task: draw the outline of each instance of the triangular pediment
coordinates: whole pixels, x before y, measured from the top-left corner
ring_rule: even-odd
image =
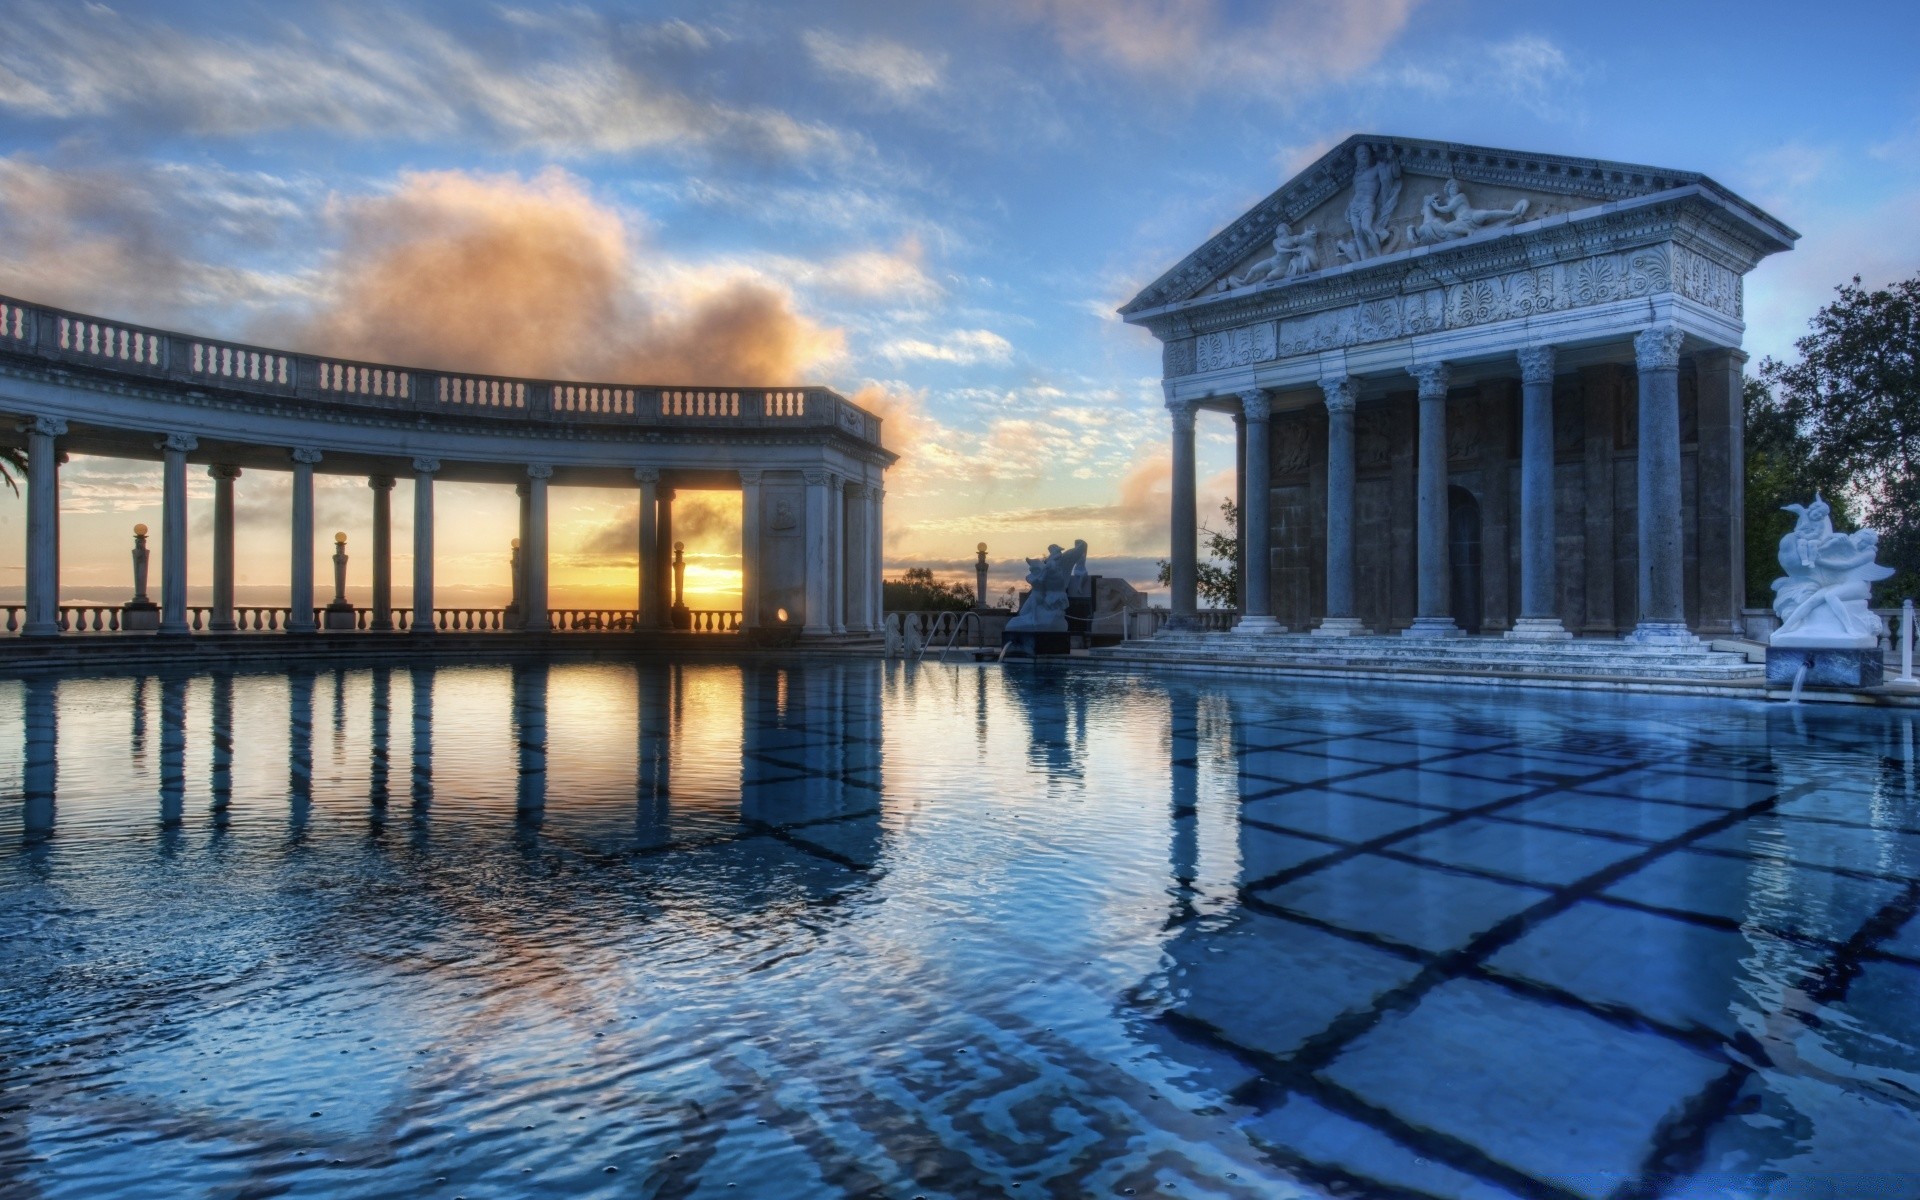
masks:
[[[1346,139],[1200,247],[1120,309],[1123,317],[1206,296],[1312,277],[1426,246],[1435,247],[1496,236],[1547,218],[1696,185],[1705,185],[1760,217],[1765,215],[1698,173],[1641,165],[1362,133]]]

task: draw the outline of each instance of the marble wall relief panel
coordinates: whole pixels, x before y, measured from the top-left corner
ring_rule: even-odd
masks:
[[[1274,322],[1262,322],[1254,325],[1200,335],[1196,340],[1196,369],[1201,373],[1273,360],[1278,356]]]
[[[1449,400],[1447,407],[1447,448],[1449,461],[1471,461],[1479,456],[1479,440],[1477,431],[1480,427],[1479,405],[1477,399]]]
[[[1373,472],[1387,470],[1391,464],[1393,441],[1393,416],[1384,406],[1359,409],[1355,419],[1355,446],[1356,466],[1361,471]]]
[[[1312,439],[1307,420],[1303,415],[1291,419],[1274,421],[1271,426],[1270,435],[1272,450],[1272,472],[1277,477],[1301,475],[1307,471],[1311,463]]]

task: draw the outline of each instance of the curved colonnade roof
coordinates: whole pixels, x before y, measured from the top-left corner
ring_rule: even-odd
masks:
[[[581,382],[423,369],[294,352],[139,326],[0,296],[0,411],[22,418],[55,416],[69,424],[61,446],[76,452],[145,459],[158,459],[157,436],[188,433],[199,441],[193,460],[285,470],[289,448],[321,449],[320,471],[405,475],[416,457],[440,460],[443,479],[489,481],[522,478],[527,463],[553,465],[555,484],[632,486],[634,467],[659,467],[678,486],[738,486],[738,470],[825,469],[875,481],[898,457],[881,446],[881,419],[822,386],[748,387]]]

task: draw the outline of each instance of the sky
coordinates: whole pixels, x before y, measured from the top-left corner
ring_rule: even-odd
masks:
[[[1166,547],[1167,432],[1156,342],[1113,312],[1143,286],[1345,136],[1366,131],[1704,171],[1800,230],[1803,240],[1747,277],[1748,352],[1783,357],[1834,286],[1858,273],[1872,286],[1920,274],[1920,12],[1912,3],[1547,5],[1449,0],[991,0],[490,5],[471,3],[113,4],[0,0],[0,293],[167,328],[408,364],[637,382],[803,383],[830,386],[881,413],[900,461],[887,478],[887,573],[918,565],[970,581],[974,543],[987,541],[998,595],[1049,542],[1089,541],[1091,569],[1148,584]],[[63,599],[124,599],[132,524],[159,525],[159,465],[75,457],[63,471]],[[632,605],[635,495],[610,490],[554,489],[554,605]],[[514,497],[503,487],[442,485],[437,501],[441,604],[504,601]],[[281,603],[287,583],[286,474],[251,472],[239,482],[241,601]],[[738,496],[706,492],[681,501],[693,606],[732,606],[738,581]],[[335,528],[368,545],[372,502],[362,480],[321,477],[321,553]],[[1231,423],[1209,414],[1201,422],[1202,513],[1231,492]],[[24,504],[0,488],[0,598],[20,593]],[[194,473],[191,561],[210,562],[211,483]],[[405,603],[411,532],[397,520],[395,582]]]

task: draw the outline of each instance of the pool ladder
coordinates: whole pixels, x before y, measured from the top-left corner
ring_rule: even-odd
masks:
[[[977,631],[980,641],[985,642],[985,624],[977,612],[967,611],[959,614],[940,649],[937,661],[944,663],[949,652],[955,649],[958,640],[972,622]],[[987,661],[982,652],[990,653],[992,662],[1004,661],[1007,647],[1004,643],[996,653],[983,646],[974,649],[974,662],[979,663]],[[930,638],[921,645],[916,661],[922,663],[934,638]]]

